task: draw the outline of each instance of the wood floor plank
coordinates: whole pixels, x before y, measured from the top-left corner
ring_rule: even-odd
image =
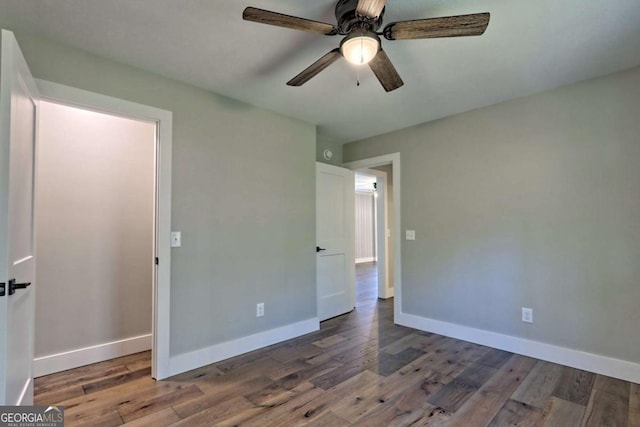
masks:
[[[150,414],[126,423],[125,424],[126,427],[167,427],[172,425],[180,420],[178,416],[173,410],[172,408],[166,408],[164,409]]]
[[[368,342],[371,338],[358,334],[355,335],[350,337],[345,341],[325,350],[319,354],[304,358],[303,360],[307,363],[315,365],[325,363],[331,359],[337,360],[340,359],[344,364],[346,357],[336,357],[361,346]]]
[[[418,350],[413,348],[407,348],[396,354],[391,354],[383,352],[378,352],[377,362],[370,369],[374,372],[384,376],[388,376],[399,370],[399,369],[415,360],[425,354],[422,350]]]
[[[146,368],[151,369],[151,357],[143,359],[135,360],[130,362],[125,365],[128,370],[132,372],[141,370]]]
[[[115,411],[111,411],[86,419],[76,422],[68,422],[65,412],[65,425],[69,426],[78,427],[114,427],[118,426],[123,425],[124,422],[120,416],[117,410]]]
[[[287,363],[297,359],[309,358],[322,353],[323,349],[317,346],[310,343],[302,346],[297,347],[285,348],[277,350],[271,353],[271,358],[281,363]]]
[[[623,401],[628,402],[630,398],[630,383],[626,381],[602,375],[596,375],[594,383],[593,388],[600,391],[616,395]]]
[[[630,395],[629,402],[630,410],[636,411],[640,411],[640,384],[632,383],[630,383]]]
[[[635,383],[630,383],[629,411],[628,423],[628,427],[640,427],[640,385]]]
[[[346,427],[351,425],[350,423],[330,411],[326,413],[320,417],[314,420],[309,423],[305,424],[308,427]]]
[[[414,370],[406,375],[395,375],[381,379],[377,382],[371,384],[368,388],[364,388],[357,390],[346,396],[334,405],[331,410],[342,418],[351,422],[354,422],[366,416],[369,412],[375,412],[379,406],[391,405],[398,395],[421,388],[424,381],[424,372]]]
[[[124,421],[128,422],[136,419],[172,406],[180,403],[189,401],[194,398],[202,396],[203,392],[195,385],[189,385],[175,390],[169,393],[147,399],[139,399],[120,405],[118,410]]]
[[[278,427],[285,425],[302,425],[320,417],[331,410],[335,404],[351,394],[367,389],[379,381],[381,377],[369,371],[363,371],[331,388],[325,393],[298,408],[292,410],[264,425]]]
[[[210,380],[214,380],[223,376],[226,375],[224,372],[214,365],[208,365],[203,367],[186,372],[172,377],[167,380],[172,381],[186,383],[192,383],[206,381]]]
[[[497,349],[490,349],[485,355],[478,360],[478,363],[485,365],[492,368],[500,368],[512,355],[512,353]]]
[[[595,374],[573,368],[563,367],[563,372],[556,388],[553,394],[555,396],[585,406],[588,404],[595,379]]]
[[[96,369],[90,366],[78,368],[77,375],[73,376],[73,371],[66,371],[59,374],[55,374],[48,376],[37,378],[34,383],[34,393],[39,394],[63,388],[67,388],[78,385],[82,385],[94,380],[103,380],[110,377],[131,373],[124,364],[119,364],[102,370]]]
[[[461,405],[470,397],[490,378],[498,372],[497,368],[492,368],[477,362],[466,369],[436,393],[428,399],[429,403],[446,411],[452,413],[456,412]]]
[[[583,420],[582,426],[587,427],[602,427],[606,426],[617,427],[626,427],[629,413],[628,400],[622,399],[620,396],[596,389],[594,389],[591,395]]]
[[[303,383],[294,389],[283,393],[273,398],[272,400],[258,406],[265,409],[264,413],[259,413],[254,416],[243,423],[243,427],[261,427],[270,423],[274,420],[293,412],[324,394],[324,390],[317,387],[311,383]]]
[[[257,377],[251,377],[238,381],[232,381],[224,382],[220,381],[214,382],[207,382],[197,385],[204,394],[196,398],[180,403],[172,405],[176,413],[182,418],[187,418],[198,413],[214,407],[236,396],[241,396],[263,388],[273,383],[269,378],[262,376]]]
[[[149,377],[151,374],[151,369],[149,366],[148,368],[144,368],[137,371],[131,372],[127,370],[126,372],[118,375],[113,375],[106,378],[97,380],[83,384],[82,388],[85,394],[90,394],[95,392],[113,387],[120,384],[124,384],[130,382],[135,379]]]
[[[515,400],[540,409],[544,409],[550,397],[556,388],[563,371],[562,366],[552,363],[544,361],[538,361],[533,369],[514,393],[511,398]]]
[[[220,425],[222,421],[233,417],[240,413],[261,410],[255,406],[242,396],[238,396],[231,399],[226,400],[215,406],[210,407],[202,411],[196,413],[174,424],[174,426],[186,426],[190,427]]]
[[[523,427],[534,427],[542,416],[542,410],[524,403],[510,399],[509,399],[498,413],[493,419],[488,427],[516,426]]]
[[[134,395],[144,393],[149,390],[167,390],[174,389],[177,385],[169,383],[158,383],[150,377],[141,377],[133,380],[127,383],[116,385],[113,387],[99,391],[90,395],[84,395],[68,399],[61,402],[55,402],[58,404],[64,405],[66,410],[74,411],[97,405],[105,405],[109,403],[116,403]]]
[[[339,334],[336,334],[313,342],[312,344],[318,347],[326,349],[334,346],[347,340],[349,339]]]
[[[380,349],[381,352],[385,352],[391,354],[396,354],[412,346],[421,336],[415,333],[411,333],[407,335],[396,340],[390,344]]]
[[[263,405],[270,401],[275,396],[293,389],[301,385],[333,371],[343,366],[335,361],[330,361],[322,365],[307,365],[307,368],[301,370],[286,376],[276,381],[261,389],[249,394],[244,395],[256,405]]]
[[[96,393],[78,398],[72,399],[64,403],[65,409],[65,422],[77,423],[104,415],[118,410],[121,405],[140,400],[146,400],[172,392],[182,387],[180,383],[156,382],[148,378],[140,378],[140,384],[130,383],[117,386],[111,389],[107,389]]]
[[[69,388],[65,388],[55,389],[42,393],[35,395],[34,402],[37,405],[54,405],[67,400],[84,395],[83,389],[81,385],[77,385]]]
[[[321,388],[327,390],[363,372],[368,370],[378,363],[378,352],[372,351],[365,355],[341,366],[340,369],[337,369],[318,377],[312,380],[312,383]]]
[[[547,403],[543,411],[542,416],[537,425],[537,427],[577,426],[581,424],[586,408],[585,406],[569,401],[552,396]]]
[[[503,357],[494,357],[495,353],[490,359],[485,359],[482,361],[488,365],[488,360],[495,360],[494,366],[500,363],[504,363],[495,375],[490,378],[480,389],[465,402],[451,418],[452,425],[488,425],[501,409],[508,399],[518,387],[531,370],[535,364],[537,360],[518,355],[513,355],[505,362],[497,362]]]

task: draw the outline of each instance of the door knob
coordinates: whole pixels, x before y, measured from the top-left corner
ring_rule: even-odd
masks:
[[[316,246],[316,251],[317,253],[322,251],[326,251],[326,249],[324,248],[322,248],[318,246]]]
[[[24,289],[31,285],[31,283],[30,282],[24,283],[16,283],[16,279],[12,279],[8,281],[8,293],[9,295],[13,295],[17,289]]]

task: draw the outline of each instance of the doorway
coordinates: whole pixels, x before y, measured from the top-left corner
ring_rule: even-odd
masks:
[[[377,167],[357,169],[355,173],[356,209],[356,262],[359,271],[365,268],[377,276],[377,298],[386,299],[393,297],[393,244],[391,231],[393,223],[393,216],[390,208],[393,199],[392,170],[390,165]],[[366,266],[361,264],[370,264]]]
[[[54,124],[63,138],[63,144],[70,144],[72,133],[86,143],[58,154],[57,164],[49,165],[48,175],[60,185],[48,189],[38,165],[38,184],[42,184],[43,194],[37,193],[36,200],[47,200],[42,206],[44,210],[56,207],[66,209],[68,215],[58,215],[57,219],[67,223],[60,229],[49,234],[49,217],[36,213],[38,231],[45,231],[43,238],[51,240],[41,248],[51,250],[51,242],[61,244],[73,257],[47,265],[47,256],[38,268],[51,271],[59,270],[58,286],[69,286],[59,295],[46,291],[45,284],[38,296],[37,328],[43,322],[55,324],[49,342],[37,341],[34,371],[37,376],[145,350],[152,349],[152,377],[159,379],[168,378],[169,366],[170,195],[171,163],[171,113],[166,111],[44,81],[37,81],[41,94],[41,121],[39,141],[46,142],[48,129],[46,114],[72,113],[66,125],[55,117]],[[66,349],[54,339],[70,331],[56,331],[55,326],[74,323],[89,325],[101,337],[92,336],[92,342],[69,341]],[[85,313],[74,313],[62,322],[50,321],[53,313],[44,308],[53,297],[66,304],[74,299],[93,308]],[[95,151],[86,148],[116,128],[115,134]],[[87,182],[68,182],[70,174],[89,171]],[[119,122],[134,132],[127,141],[122,126],[113,126]],[[95,126],[85,127],[73,124],[83,122],[83,116]],[[71,211],[61,201],[71,201],[76,212]],[[40,146],[44,166],[48,154]],[[90,275],[85,272],[87,264],[95,269]],[[94,185],[93,179],[102,180],[103,186]],[[72,243],[74,234],[81,241]],[[82,338],[80,332],[73,339]],[[120,152],[126,148],[133,152]]]
[[[389,298],[393,296],[393,314],[394,318],[401,313],[402,302],[401,285],[401,242],[400,237],[401,223],[401,175],[400,154],[397,153],[380,156],[346,163],[343,166],[355,171],[364,170],[375,170],[379,172],[385,172],[388,177],[390,185],[391,192],[387,205],[388,209],[386,210],[389,218],[387,233],[389,246],[388,249],[388,278],[387,285],[390,289]],[[361,277],[367,274],[363,271]]]
[[[38,229],[36,240],[36,276],[40,278],[36,298],[34,375],[39,376],[151,349],[153,270],[154,261],[155,171],[156,122],[133,119],[43,100],[40,102],[36,178],[35,219]]]

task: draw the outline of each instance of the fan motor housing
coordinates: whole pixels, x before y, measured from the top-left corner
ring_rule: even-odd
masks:
[[[354,27],[362,28],[363,24],[370,31],[376,31],[381,26],[384,13],[384,9],[376,19],[359,16],[356,11],[357,9],[358,0],[339,0],[336,5],[335,12],[339,30],[341,34],[349,34]]]

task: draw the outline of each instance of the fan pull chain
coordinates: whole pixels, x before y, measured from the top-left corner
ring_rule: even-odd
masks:
[[[361,86],[360,85],[359,70],[361,69],[358,67],[356,68],[357,76],[357,87]]]

